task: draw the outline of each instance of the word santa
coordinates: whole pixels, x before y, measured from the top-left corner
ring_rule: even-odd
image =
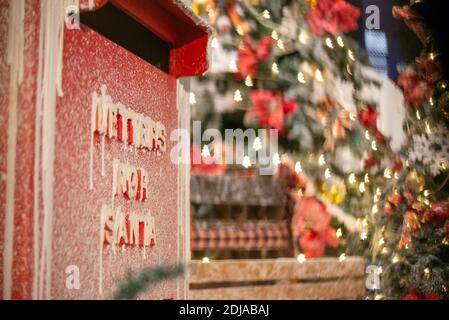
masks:
[[[156,122],[151,119],[128,108],[119,102],[113,103],[112,98],[106,94],[106,85],[101,85],[101,96],[94,92],[92,96],[92,109],[91,122],[92,134],[97,133],[112,139],[116,139],[129,145],[152,152],[154,152],[158,155],[163,155],[166,151],[166,130],[164,125],[160,122]]]
[[[138,214],[133,212],[128,214],[123,213],[120,207],[113,209],[106,205],[103,205],[101,210],[102,228],[102,235],[103,243],[107,244],[128,245],[136,245],[148,247],[153,247],[156,241],[154,218],[149,211],[148,214]]]

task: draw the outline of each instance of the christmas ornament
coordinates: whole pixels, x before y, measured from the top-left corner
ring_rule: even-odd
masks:
[[[416,170],[411,170],[408,174],[405,181],[405,185],[408,190],[415,193],[418,193],[423,191],[425,186],[425,180],[424,176],[420,175]]]
[[[360,15],[360,10],[346,2],[345,0],[316,0],[316,5],[307,15],[306,19],[310,26],[313,33],[319,36],[329,33],[335,36],[339,31],[348,32],[352,31],[357,28],[357,21]]]
[[[433,93],[433,88],[430,82],[422,81],[419,76],[417,72],[411,67],[407,67],[399,76],[397,82],[398,86],[402,88],[404,93],[404,97],[405,103],[416,108],[422,107],[423,102],[428,100],[432,97]]]
[[[337,205],[343,202],[346,196],[347,191],[344,181],[335,177],[325,180],[321,185],[320,192],[323,198],[333,204]]]

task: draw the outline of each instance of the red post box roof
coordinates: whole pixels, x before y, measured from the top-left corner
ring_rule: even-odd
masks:
[[[185,4],[180,0],[80,0],[80,9],[86,11],[93,11],[100,8],[109,2],[124,12],[157,35],[171,46],[170,55],[170,74],[176,77],[195,76],[203,74],[208,68],[208,57],[207,52],[210,29],[206,23],[199,17]]]

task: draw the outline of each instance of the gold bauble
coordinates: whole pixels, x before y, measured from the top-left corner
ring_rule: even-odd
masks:
[[[425,187],[425,180],[424,176],[420,175],[416,170],[411,170],[408,174],[405,180],[405,185],[408,190],[412,192],[418,193],[423,191]]]
[[[343,202],[345,198],[347,192],[345,183],[342,180],[334,178],[332,178],[324,181],[321,186],[320,189],[321,194],[324,200],[326,200],[333,204],[337,205]]]
[[[307,2],[310,8],[313,10],[316,8],[317,4],[317,0],[307,0]]]

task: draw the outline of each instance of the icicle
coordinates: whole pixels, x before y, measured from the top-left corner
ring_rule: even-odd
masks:
[[[13,249],[14,221],[15,186],[16,162],[16,152],[18,120],[19,87],[23,80],[24,66],[24,26],[25,4],[24,0],[11,0],[9,10],[8,38],[6,63],[10,66],[9,104],[8,115],[7,163],[6,182],[6,195],[4,240],[5,238],[3,257],[3,295],[4,299],[11,299],[12,281]]]

